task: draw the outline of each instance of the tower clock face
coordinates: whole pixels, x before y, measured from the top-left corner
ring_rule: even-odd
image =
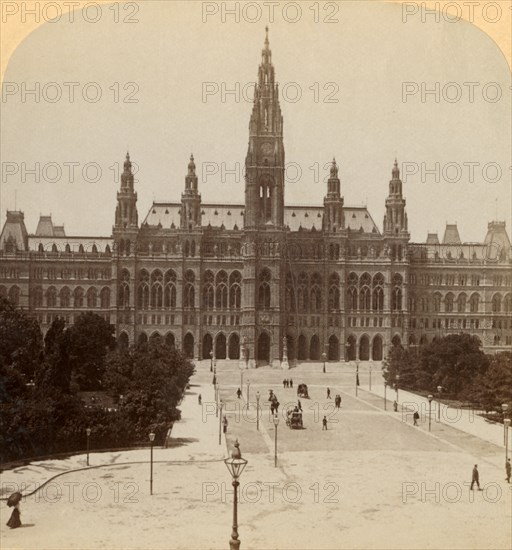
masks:
[[[268,155],[272,153],[273,149],[272,143],[266,142],[261,145],[261,150],[263,154]]]

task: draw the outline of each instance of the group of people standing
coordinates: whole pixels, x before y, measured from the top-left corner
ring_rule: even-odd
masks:
[[[291,379],[284,379],[283,382],[283,388],[293,388],[293,380]]]

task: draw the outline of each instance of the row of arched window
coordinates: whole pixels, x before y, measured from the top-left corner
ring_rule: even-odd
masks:
[[[455,312],[460,313],[478,313],[480,308],[481,298],[479,293],[474,293],[469,297],[464,293],[460,293],[456,298],[453,292],[449,292],[443,297],[441,293],[435,293],[432,295],[424,295],[417,298],[413,293],[409,298],[409,311],[414,312],[419,311],[425,313],[433,312],[438,313],[442,311],[446,313],[451,313]],[[499,292],[493,295],[491,302],[491,308],[493,313],[512,313],[512,294],[508,294],[503,297]]]
[[[82,254],[86,253],[95,254],[100,253],[96,244],[88,245],[79,244],[77,249],[72,251]],[[39,243],[38,248],[39,253],[49,252],[53,253],[57,253],[62,251],[59,246],[55,243],[43,245],[43,243]],[[64,247],[63,252],[69,254],[72,252],[71,246],[68,242]],[[105,248],[105,254],[111,254],[111,250],[110,245],[107,244]]]
[[[72,292],[67,286],[63,287],[58,291],[55,287],[51,286],[44,291],[42,287],[38,287],[34,288],[31,294],[33,307],[39,308],[45,306],[49,308],[61,307],[66,308],[68,307],[81,308],[85,306],[88,308],[95,308],[99,307],[103,309],[110,307],[110,289],[106,286],[99,291],[95,287],[91,287],[85,292],[82,287],[76,287]]]
[[[241,289],[242,277],[240,272],[236,270],[232,272],[228,275],[226,271],[222,270],[215,275],[212,271],[207,270],[204,275],[202,291],[202,301],[203,309],[207,311],[224,309],[234,309],[236,310],[241,308]]]
[[[359,277],[356,273],[351,272],[347,279],[347,302],[346,307],[347,311],[367,311],[381,312],[384,308],[384,277],[381,273],[377,273],[372,276],[366,272]],[[402,283],[402,277],[396,273],[393,279],[394,285],[391,296],[392,300],[392,309],[401,309]]]
[[[4,298],[8,299],[11,303],[15,305],[19,305],[20,291],[19,287],[15,285],[11,286],[8,291],[4,285],[0,285],[0,298]]]

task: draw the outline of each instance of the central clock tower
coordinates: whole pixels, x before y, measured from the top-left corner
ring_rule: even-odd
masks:
[[[283,134],[283,120],[279,103],[279,95],[278,86],[275,82],[275,73],[271,58],[267,27],[267,32],[258,73],[258,81],[255,85],[254,103],[249,126],[249,143],[245,166],[246,170],[245,187],[245,229],[282,228],[284,223],[284,157]]]

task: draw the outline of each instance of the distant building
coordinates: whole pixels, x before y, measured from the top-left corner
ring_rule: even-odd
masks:
[[[226,358],[280,364],[285,338],[289,360],[320,360],[324,351],[330,360],[381,360],[392,345],[418,346],[446,334],[463,332],[478,335],[488,353],[512,348],[512,306],[511,245],[504,222],[490,222],[483,243],[462,243],[456,225],[448,225],[441,243],[436,233],[428,235],[426,243],[411,244],[398,164],[394,161],[381,233],[366,208],[345,206],[336,161],[332,161],[323,206],[285,206],[283,121],[267,35],[264,45],[249,128],[249,144],[246,159],[245,204],[203,204],[199,190],[194,159],[191,155],[180,202],[154,203],[139,226],[131,158],[126,156],[111,237],[67,237],[63,226],[54,226],[51,217],[42,215],[34,235],[26,233],[23,212],[9,211],[0,238],[0,292],[38,318],[45,331],[57,315],[71,322],[80,311],[93,310],[113,323],[121,346],[159,335],[197,358]]]

